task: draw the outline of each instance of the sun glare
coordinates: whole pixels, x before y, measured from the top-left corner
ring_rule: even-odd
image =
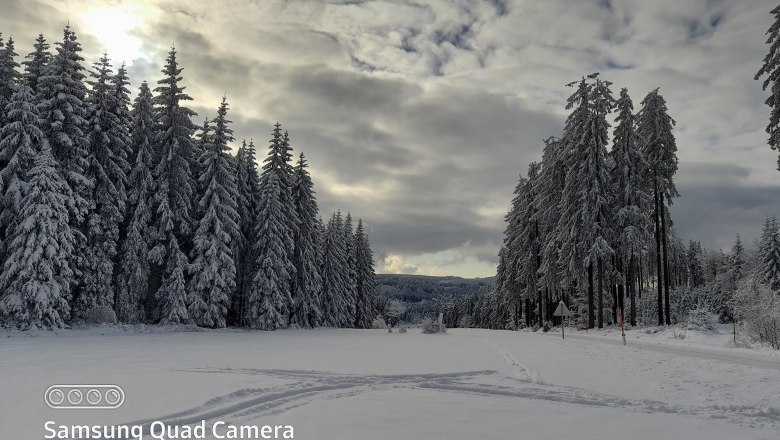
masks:
[[[140,39],[132,34],[132,31],[142,27],[143,21],[139,13],[124,5],[118,6],[108,6],[91,9],[86,11],[79,16],[85,32],[91,34],[101,42],[114,63],[124,62],[129,65],[136,59],[142,56],[141,48],[142,44]]]

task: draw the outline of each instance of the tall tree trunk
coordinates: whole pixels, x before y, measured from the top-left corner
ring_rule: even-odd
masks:
[[[636,326],[636,286],[634,283],[634,255],[632,250],[632,252],[629,260],[629,264],[627,270],[627,274],[628,278],[627,282],[627,286],[629,290],[630,300],[630,322],[631,326]]]
[[[619,302],[618,295],[618,285],[614,283],[610,285],[612,300],[612,320],[610,324],[618,322],[618,306]]]
[[[593,263],[594,262],[590,261],[588,267],[588,328],[595,328],[594,311],[594,297],[593,274]]]
[[[623,276],[623,263],[622,259],[618,259],[617,263],[619,267],[621,279],[620,283],[616,286],[617,294],[617,307],[620,313],[625,317],[624,303],[625,293],[625,284]],[[620,318],[616,316],[615,323],[619,324],[619,320]]]
[[[526,296],[525,303],[525,319],[526,327],[532,327],[531,314],[531,307],[530,298]]]
[[[663,193],[660,194],[661,227],[663,256],[663,264],[664,280],[663,280],[665,295],[664,301],[665,305],[665,321],[666,325],[671,325],[670,314],[670,283],[668,259],[668,241],[666,223],[666,213]]]
[[[618,321],[618,317],[617,313],[618,309],[618,282],[613,278],[610,283],[610,291],[612,298],[612,323],[616,323]],[[616,277],[619,273],[619,263],[617,260],[617,255],[612,255],[611,259],[613,267],[615,268],[617,273],[615,275]]]
[[[603,285],[603,263],[601,258],[599,258],[598,263],[598,308],[598,327],[603,329],[603,302],[604,298]]]
[[[662,261],[661,238],[659,216],[659,194],[657,177],[654,182],[654,199],[655,205],[654,214],[655,230],[656,252],[656,272],[657,276],[655,282],[657,289],[657,303],[658,325],[664,325],[663,295],[661,279],[662,281]]]
[[[638,257],[638,274],[637,281],[638,285],[637,288],[638,298],[641,299],[642,291],[644,287],[643,280],[643,268],[641,254]]]

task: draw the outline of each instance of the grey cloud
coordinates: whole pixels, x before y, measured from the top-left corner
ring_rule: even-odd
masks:
[[[765,215],[778,213],[775,163],[777,154],[766,147],[766,94],[752,78],[766,52],[764,32],[771,22],[772,1],[733,2],[706,0],[597,0],[581,1],[491,0],[486,2],[414,1],[408,0],[362,1],[353,0],[233,2],[230,8],[213,8],[206,2],[155,2],[159,18],[135,35],[143,41],[144,58],[134,61],[130,71],[134,89],[144,79],[155,85],[170,45],[175,43],[198,125],[206,114],[213,115],[223,93],[227,93],[237,140],[254,138],[261,161],[274,121],[289,129],[295,150],[307,152],[323,216],[338,208],[365,219],[378,258],[442,253],[439,263],[458,264],[471,258],[494,262],[518,172],[525,174],[528,162],[540,159],[544,137],[560,134],[565,116],[566,83],[594,71],[631,92],[636,109],[645,93],[660,86],[677,125],[680,166],[677,181],[682,197],[671,207],[676,227],[684,238],[700,239],[706,245],[728,247],[738,231],[748,238],[756,234]],[[7,2],[0,17],[0,31],[16,36],[18,53],[27,53],[38,31],[57,41],[65,16],[56,2]],[[77,29],[90,63],[103,49],[98,41]],[[422,271],[424,265],[401,259],[401,270]]]

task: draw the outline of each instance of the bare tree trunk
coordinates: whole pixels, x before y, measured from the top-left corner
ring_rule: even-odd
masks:
[[[642,291],[644,287],[643,280],[643,266],[642,264],[641,253],[638,257],[638,280],[637,278],[638,286],[638,296],[640,300],[641,298]]]
[[[600,257],[598,261],[598,300],[599,304],[598,317],[598,327],[603,329],[603,305],[604,299],[603,284],[603,263]]]
[[[611,324],[618,322],[618,281],[613,278],[610,283],[610,291],[612,298],[612,319]],[[619,276],[620,270],[619,260],[615,254],[611,258],[611,262],[617,273],[612,276]]]
[[[668,259],[668,241],[666,223],[666,213],[663,192],[660,195],[661,225],[663,257],[663,265],[664,279],[663,279],[665,295],[664,301],[665,305],[665,321],[666,325],[671,325],[670,312],[670,283]]]
[[[623,263],[622,259],[618,259],[617,262],[620,272],[622,281],[616,286],[617,306],[621,314],[625,317],[624,301],[625,295],[625,283],[622,276],[623,274]],[[615,323],[620,323],[619,318],[617,315],[615,318]]]
[[[594,320],[594,297],[593,274],[593,263],[594,262],[590,261],[588,267],[588,328],[594,328],[595,325]]]
[[[632,250],[632,252],[629,260],[629,264],[627,270],[627,286],[629,290],[630,300],[630,322],[631,326],[636,326],[636,286],[634,283],[634,255]]]
[[[661,226],[659,222],[659,213],[660,209],[659,202],[659,192],[657,179],[655,179],[654,186],[654,195],[655,207],[654,214],[655,230],[656,252],[656,272],[657,276],[655,282],[657,289],[657,303],[658,325],[664,325],[663,292],[661,280],[662,280],[662,262],[661,235],[660,230]]]

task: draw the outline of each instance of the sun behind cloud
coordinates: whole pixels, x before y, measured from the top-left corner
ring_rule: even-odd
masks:
[[[134,35],[133,31],[142,28],[145,23],[141,7],[138,5],[126,4],[99,6],[88,9],[78,14],[78,18],[81,31],[92,35],[101,42],[112,60],[118,63],[124,62],[130,66],[134,60],[143,57],[141,39]]]

